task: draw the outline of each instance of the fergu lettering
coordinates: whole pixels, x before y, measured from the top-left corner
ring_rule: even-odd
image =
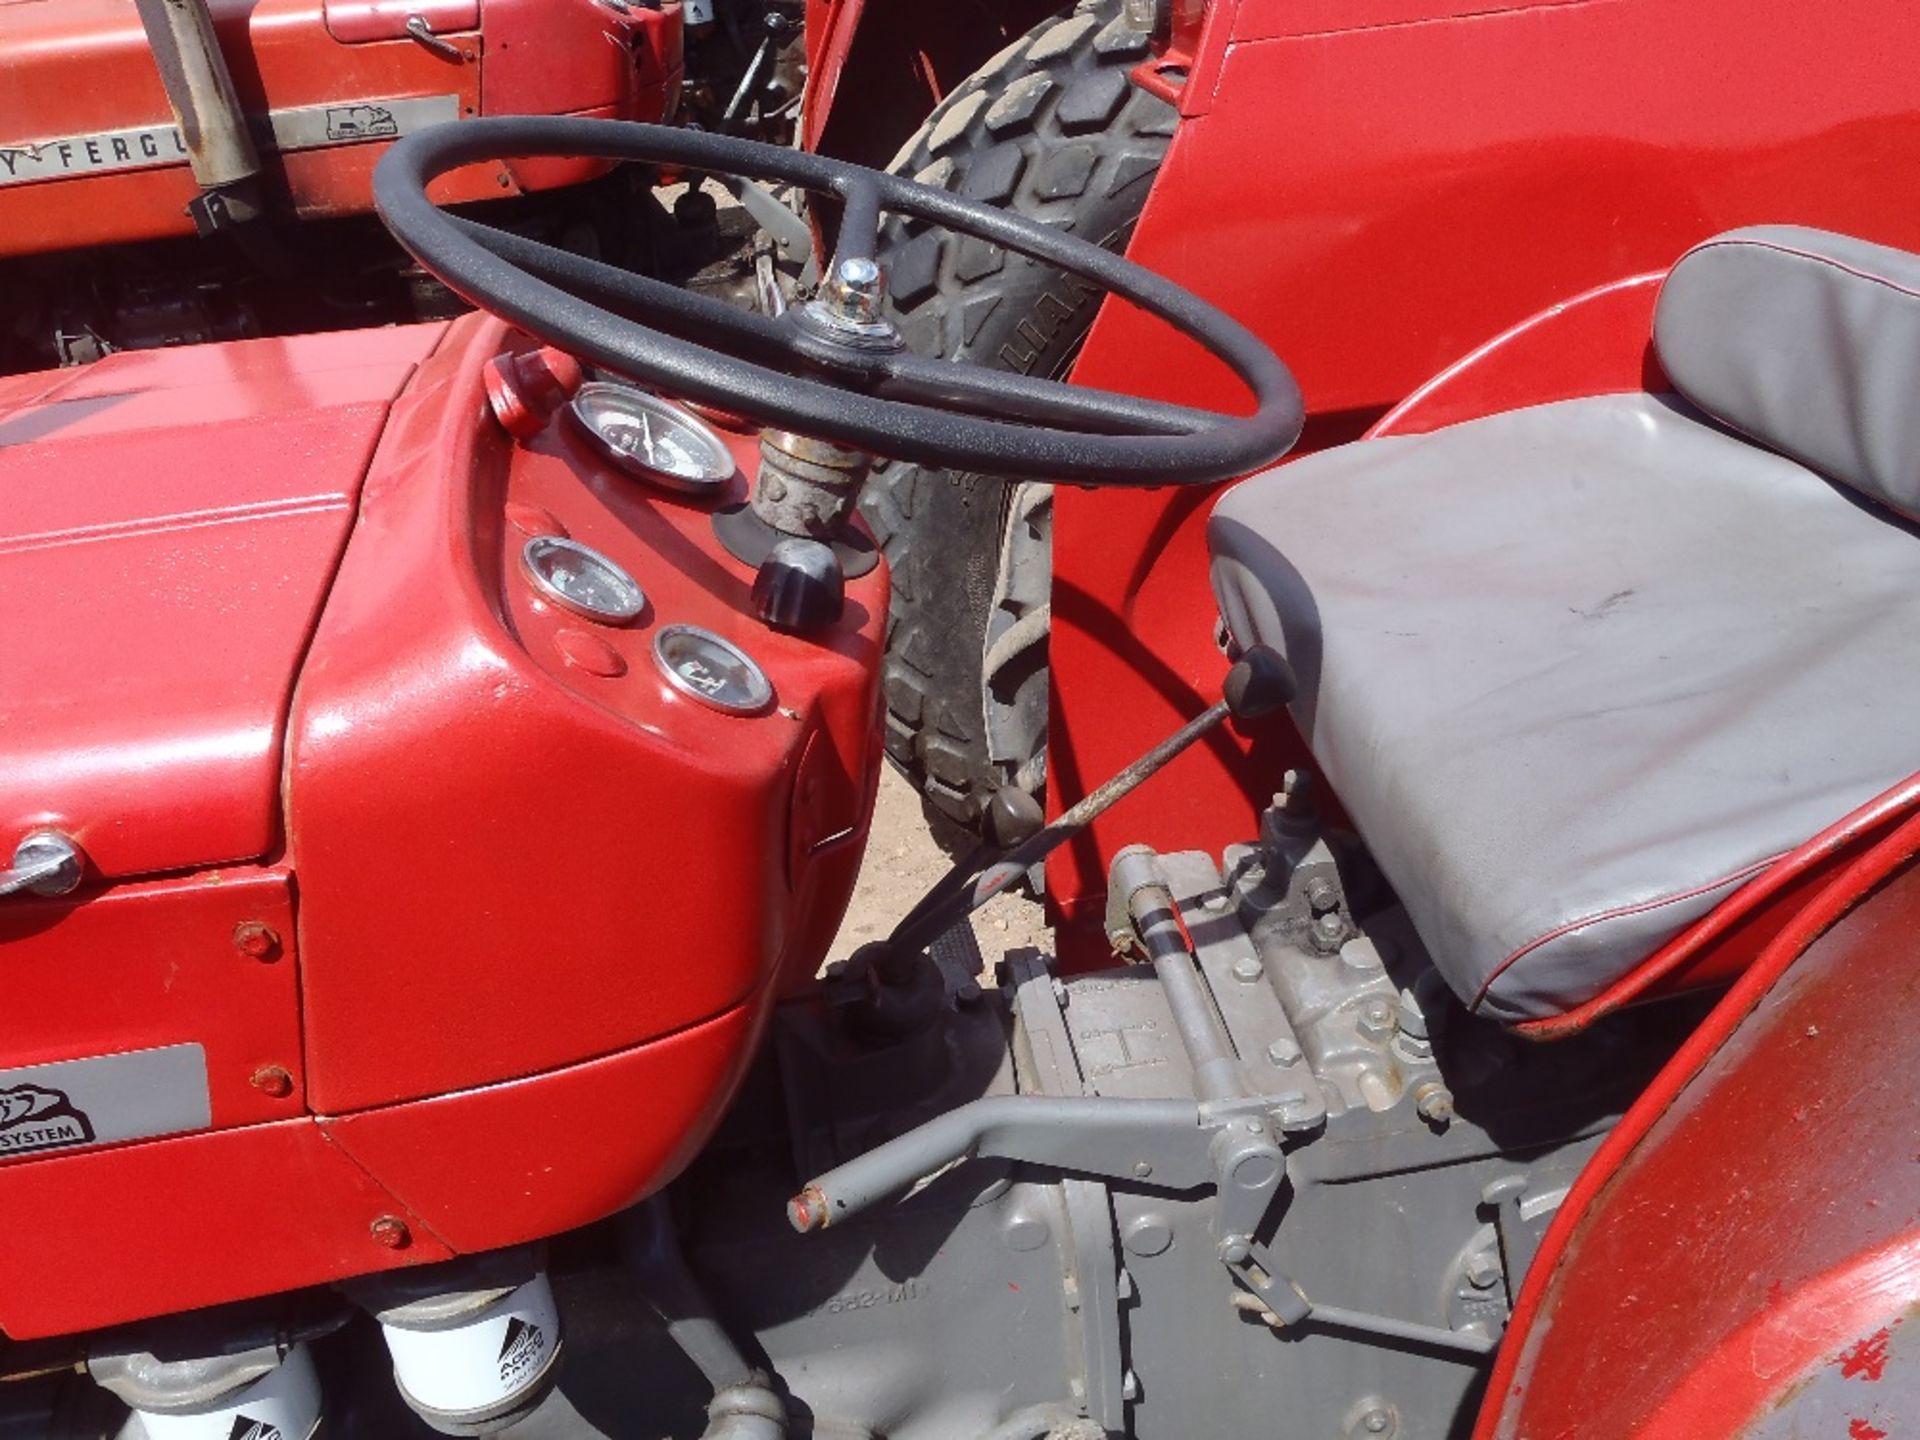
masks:
[[[53,175],[122,168],[143,164],[188,159],[188,152],[177,128],[155,127],[150,129],[95,136],[80,136],[16,146],[0,145],[0,166],[9,178],[45,178]]]

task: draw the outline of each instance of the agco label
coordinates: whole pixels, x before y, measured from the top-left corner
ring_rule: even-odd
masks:
[[[166,121],[138,127],[25,141],[0,141],[0,186],[71,178],[188,163],[189,153],[177,126]],[[265,149],[287,152],[395,138],[436,123],[460,118],[459,96],[446,94],[294,107],[251,118],[256,142]]]
[[[0,1162],[92,1145],[207,1128],[211,1118],[204,1050],[199,1044],[184,1044],[0,1070]]]
[[[390,1320],[382,1326],[398,1383],[416,1404],[452,1416],[493,1413],[506,1402],[531,1391],[554,1363],[561,1343],[559,1318],[551,1287],[544,1277],[536,1276],[458,1323],[431,1330],[414,1329]]]
[[[510,1391],[515,1390],[538,1375],[546,1360],[547,1346],[545,1333],[537,1323],[517,1315],[511,1318],[506,1328],[498,1359],[501,1384]]]

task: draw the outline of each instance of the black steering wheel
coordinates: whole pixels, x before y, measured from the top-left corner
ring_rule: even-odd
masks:
[[[1199,297],[1105,250],[1020,217],[882,172],[762,143],[646,124],[577,118],[505,117],[442,124],[401,139],[378,164],[373,186],[376,209],[398,240],[421,264],[469,302],[599,366],[689,399],[881,456],[993,476],[1133,486],[1217,482],[1273,462],[1296,440],[1302,421],[1301,393],[1285,366],[1247,329]],[[642,162],[796,186],[843,202],[838,250],[822,291],[839,297],[838,309],[810,304],[771,318],[445,212],[427,198],[430,181],[464,164],[509,158],[582,156]],[[917,355],[904,348],[879,315],[885,282],[874,261],[882,212],[904,215],[1044,261],[1146,309],[1226,363],[1254,394],[1254,414],[1233,416]]]

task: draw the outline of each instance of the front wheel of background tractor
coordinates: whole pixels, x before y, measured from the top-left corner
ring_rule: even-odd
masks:
[[[994,790],[1014,784],[1038,796],[1044,785],[1051,534],[1051,488],[890,462],[876,466],[862,506],[890,560],[893,592],[884,676],[888,754],[935,808],[962,824],[976,827]],[[1148,53],[1148,36],[1127,24],[1120,0],[1092,0],[1035,28],[952,91],[894,162],[893,171],[1032,217],[1114,249],[1125,248],[1174,130],[1174,109],[1130,83],[1129,73]],[[1054,269],[987,244],[895,220],[882,237],[896,321],[915,351],[1051,377],[1064,374],[1091,325],[1102,296]]]

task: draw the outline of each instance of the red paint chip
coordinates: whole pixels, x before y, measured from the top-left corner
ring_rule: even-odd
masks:
[[[1882,1328],[1870,1336],[1858,1342],[1830,1363],[1840,1366],[1844,1378],[1877,1382],[1882,1378],[1888,1357],[1887,1351],[1891,1336],[1889,1328]]]

